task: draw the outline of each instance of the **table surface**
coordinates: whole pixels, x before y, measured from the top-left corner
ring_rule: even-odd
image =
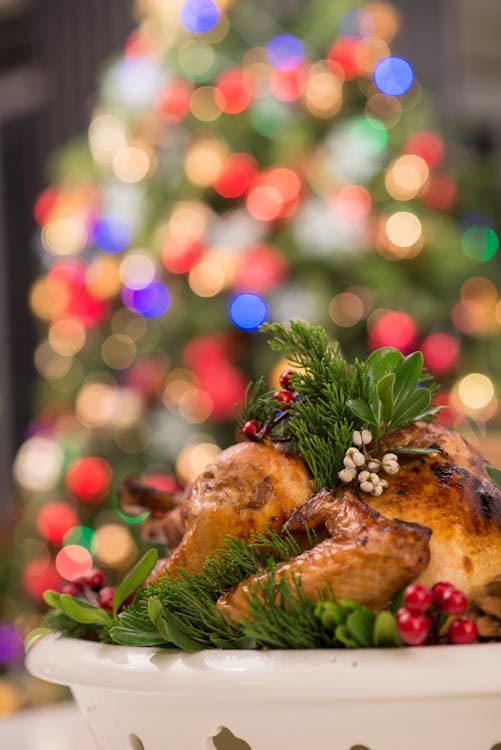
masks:
[[[74,704],[69,702],[53,706],[34,709],[20,712],[11,717],[0,720],[0,749],[5,750],[97,750],[96,744],[87,725]]]

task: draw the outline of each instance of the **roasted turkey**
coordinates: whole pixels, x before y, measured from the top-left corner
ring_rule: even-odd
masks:
[[[448,580],[470,596],[501,572],[501,493],[488,476],[482,455],[459,434],[435,425],[416,423],[392,433],[385,450],[401,447],[426,448],[435,451],[430,455],[400,456],[400,472],[387,477],[389,487],[378,498],[362,492],[355,481],[348,492],[345,485],[312,500],[314,489],[310,474],[298,456],[271,445],[252,443],[238,444],[222,452],[181,496],[165,495],[128,479],[122,489],[122,504],[125,510],[164,507],[164,518],[150,520],[144,530],[179,544],[157,570],[156,576],[165,568],[173,572],[182,568],[192,572],[200,570],[207,557],[222,545],[227,534],[250,540],[260,530],[285,528],[301,540],[305,552],[279,569],[280,576],[287,570],[298,570],[307,589],[313,596],[330,584],[335,596],[346,596],[375,607],[385,602],[408,580],[415,579],[429,586],[440,580]],[[308,550],[306,528],[321,529],[321,538],[317,546]],[[234,592],[220,605],[236,612],[238,595]],[[252,581],[241,583],[241,592],[253,585]]]

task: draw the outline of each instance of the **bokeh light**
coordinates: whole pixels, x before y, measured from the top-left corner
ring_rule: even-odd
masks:
[[[176,461],[176,473],[183,485],[185,485],[195,480],[200,473],[215,459],[220,452],[220,448],[216,444],[207,442],[200,443],[186,446],[179,454]]]
[[[422,343],[420,348],[423,354],[425,365],[430,372],[437,375],[442,375],[451,369],[457,362],[460,355],[460,344],[456,336],[442,332],[437,332],[429,335]]]
[[[70,581],[80,577],[86,576],[92,568],[93,561],[92,556],[87,548],[75,544],[71,544],[62,548],[58,553],[55,560],[56,569],[60,576],[65,579]]]
[[[130,226],[121,219],[110,217],[104,217],[96,222],[93,232],[93,240],[96,246],[103,251],[109,253],[118,253],[125,249],[129,244],[131,240],[132,234]]]
[[[458,396],[467,409],[475,411],[481,410],[488,406],[494,398],[495,394],[494,386],[492,381],[487,375],[480,373],[470,373],[462,378],[458,384]]]
[[[49,491],[54,488],[60,476],[64,455],[61,447],[56,440],[40,435],[35,435],[24,442],[17,454],[13,468],[15,480],[25,489],[29,491],[40,492]]]
[[[374,71],[374,81],[377,87],[385,94],[392,96],[400,96],[406,93],[412,85],[414,80],[414,72],[412,67],[408,61],[398,56],[388,56],[379,62]]]
[[[147,318],[157,318],[162,316],[169,308],[171,301],[171,296],[169,290],[160,282],[153,282],[140,289],[131,289],[125,286],[122,292],[122,301],[127,308],[142,315]]]
[[[229,312],[232,322],[239,328],[246,330],[255,330],[265,321],[267,314],[267,307],[265,302],[259,295],[252,293],[242,293],[233,298],[230,304]]]
[[[406,313],[398,311],[389,311],[382,314],[377,310],[371,317],[369,324],[369,348],[372,350],[382,347],[392,346],[405,353],[411,352],[415,345],[417,334],[416,326],[412,318]]]
[[[200,34],[206,33],[214,29],[218,22],[220,15],[219,8],[213,0],[185,0],[181,8],[180,15],[181,20],[186,29],[193,33]]]
[[[273,66],[278,70],[287,72],[295,70],[302,62],[304,58],[304,46],[302,42],[299,38],[289,34],[280,34],[272,39],[267,46],[267,53],[268,59]]]
[[[110,490],[113,474],[110,464],[105,460],[99,457],[91,456],[86,456],[71,463],[66,473],[65,480],[66,485],[72,494],[82,501],[88,503],[93,503],[100,502],[105,499]]]
[[[133,562],[136,552],[136,545],[127,527],[117,523],[106,523],[99,527],[96,532],[94,542],[96,559],[104,566],[123,568],[127,566]]]
[[[426,186],[429,176],[429,168],[425,161],[419,156],[409,154],[400,157],[391,164],[387,171],[385,179],[385,185],[388,192],[391,196],[397,200],[404,201],[410,200],[420,194]]]
[[[464,255],[473,260],[481,262],[486,262],[492,259],[496,254],[499,248],[499,239],[495,230],[488,226],[474,225],[469,227],[463,232],[461,244]]]
[[[74,509],[70,507],[67,503],[54,501],[48,503],[42,507],[37,516],[37,529],[41,537],[42,537],[52,544],[60,546],[62,543],[66,533],[78,523],[78,517]]]

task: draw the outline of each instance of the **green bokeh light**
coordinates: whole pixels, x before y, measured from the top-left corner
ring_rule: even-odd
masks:
[[[372,118],[363,118],[358,120],[352,125],[350,134],[355,148],[359,151],[370,156],[374,156],[382,152],[386,147],[388,140],[388,132],[382,123]]]
[[[490,226],[474,225],[465,230],[462,236],[461,244],[464,255],[473,260],[481,262],[486,262],[492,259],[496,254],[499,248],[499,239],[495,231]]]
[[[72,544],[80,545],[86,549],[92,554],[95,554],[96,535],[93,529],[85,526],[75,526],[66,533],[63,542],[64,546]]]

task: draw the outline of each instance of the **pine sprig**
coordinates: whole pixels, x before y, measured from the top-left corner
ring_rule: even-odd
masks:
[[[265,424],[270,420],[276,410],[276,402],[273,397],[273,390],[269,389],[266,384],[262,376],[257,381],[248,383],[243,403],[240,408],[235,408],[237,423],[242,427],[244,423],[251,420],[255,420],[260,424]]]

